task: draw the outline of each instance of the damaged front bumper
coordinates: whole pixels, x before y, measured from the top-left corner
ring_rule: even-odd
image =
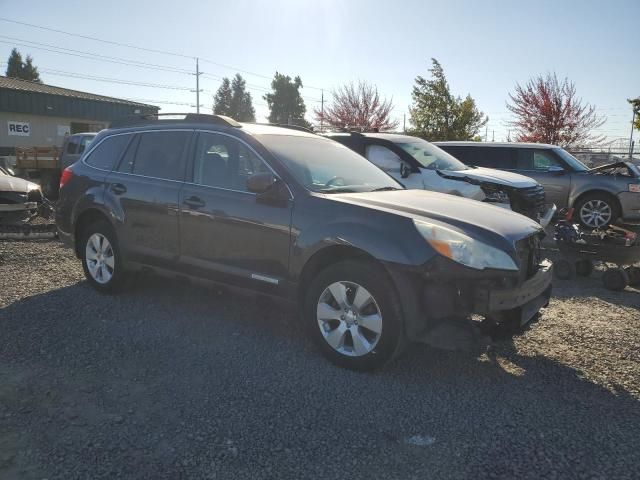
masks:
[[[521,272],[475,271],[439,257],[427,272],[391,272],[394,279],[399,286],[406,318],[406,331],[408,339],[446,348],[458,348],[460,334],[468,344],[469,339],[477,335],[472,331],[480,322],[471,321],[472,316],[479,315],[492,323],[523,327],[535,318],[540,309],[548,305],[552,289],[553,264],[546,259],[535,266],[535,272],[522,279]]]

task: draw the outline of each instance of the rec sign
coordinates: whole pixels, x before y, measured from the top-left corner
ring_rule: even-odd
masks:
[[[30,136],[30,122],[22,122],[8,121],[8,135],[19,136]]]

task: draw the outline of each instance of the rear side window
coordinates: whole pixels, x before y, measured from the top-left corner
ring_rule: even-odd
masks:
[[[131,139],[131,135],[115,135],[105,139],[93,150],[85,160],[87,164],[97,168],[110,171],[120,158],[130,139]]]
[[[483,152],[482,163],[478,163],[474,165],[499,169],[516,169],[516,150],[511,148],[487,147],[481,147],[476,150]]]
[[[132,173],[140,175],[164,179],[175,180],[182,180],[184,172],[185,155],[184,152],[191,132],[187,131],[162,131],[160,132],[149,132],[140,134],[139,141],[133,165]]]

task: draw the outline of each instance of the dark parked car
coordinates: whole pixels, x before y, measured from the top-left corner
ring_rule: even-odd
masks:
[[[68,136],[65,140],[62,147],[62,153],[60,157],[60,167],[63,169],[69,166],[78,160],[88,146],[93,140],[98,133],[86,132],[88,133],[79,133]]]
[[[385,171],[409,189],[422,189],[466,197],[485,202],[521,213],[539,222],[546,227],[555,213],[557,207],[546,202],[544,188],[532,178],[517,174],[489,168],[472,168],[460,161],[434,144],[413,136],[391,133],[362,133],[358,132],[342,133],[328,133],[326,136],[354,150]]]
[[[590,169],[562,148],[553,145],[526,143],[439,142],[435,142],[438,146],[462,161],[471,165],[514,171],[532,177],[543,185],[548,199],[554,202],[558,208],[572,207],[576,209],[574,217],[584,226],[590,228],[602,228],[619,219],[631,221],[640,221],[640,171],[637,165],[630,162],[619,162]]]
[[[57,213],[60,237],[75,249],[90,284],[102,292],[122,288],[128,272],[143,267],[188,278],[210,280],[290,299],[300,304],[303,320],[324,354],[334,362],[353,369],[377,368],[401,352],[406,341],[440,342],[447,332],[474,332],[469,313],[485,314],[489,325],[502,323],[513,327],[525,324],[549,301],[552,265],[540,259],[539,242],[543,232],[539,224],[521,215],[475,201],[430,192],[405,190],[394,179],[349,149],[326,138],[294,129],[239,123],[221,116],[187,115],[181,120],[136,119],[118,123],[99,134],[81,160],[63,171]]]

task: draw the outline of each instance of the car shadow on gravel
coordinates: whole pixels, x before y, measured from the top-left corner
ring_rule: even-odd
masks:
[[[17,301],[0,311],[0,431],[6,432],[0,441],[0,476],[8,478],[66,478],[72,477],[187,478],[316,478],[320,477],[455,478],[631,478],[640,460],[640,403],[623,390],[614,393],[582,377],[580,371],[542,355],[524,356],[511,341],[499,342],[489,354],[438,351],[419,344],[379,373],[363,374],[342,370],[326,362],[307,338],[295,312],[256,297],[185,285],[179,281],[141,277],[133,288],[117,296],[100,295],[83,282]]]

